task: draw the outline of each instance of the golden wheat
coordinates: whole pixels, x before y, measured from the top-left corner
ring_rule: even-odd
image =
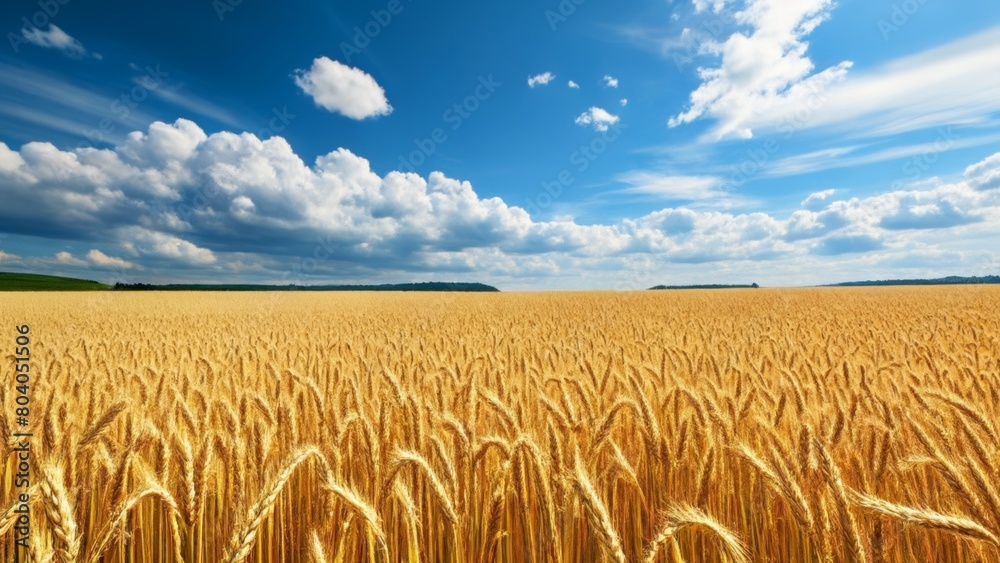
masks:
[[[1000,289],[987,287],[905,288],[514,294],[276,294],[263,297],[204,293],[109,293],[98,316],[80,294],[0,294],[0,324],[32,323],[32,452],[30,560],[98,562],[329,561],[339,563],[491,563],[771,561],[1000,561],[1000,325]],[[16,393],[0,386],[0,558],[12,559],[19,493],[13,421]],[[14,373],[12,355],[0,351],[5,373]]]

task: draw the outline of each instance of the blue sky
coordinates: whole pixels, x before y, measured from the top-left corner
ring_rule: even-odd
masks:
[[[350,3],[294,1],[281,5],[235,0],[180,1],[156,6],[118,1],[5,1],[0,15],[0,269],[133,282],[373,283],[433,280],[482,281],[506,289],[635,289],[662,283],[750,283],[786,286],[864,279],[1000,274],[1000,4],[966,0],[697,0],[605,2],[582,0],[475,3],[386,0]]]

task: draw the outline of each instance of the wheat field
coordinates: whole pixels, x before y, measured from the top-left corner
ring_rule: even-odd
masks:
[[[972,287],[793,289],[613,293],[435,294],[367,293],[198,293],[0,294],[4,376],[0,391],[0,433],[14,431],[14,325],[31,326],[31,561],[554,562],[1000,561],[1000,396],[1000,288]],[[11,561],[15,544],[15,439],[0,452],[0,556]]]

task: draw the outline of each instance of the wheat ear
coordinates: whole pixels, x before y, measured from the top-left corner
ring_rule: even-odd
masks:
[[[912,524],[928,528],[944,530],[971,538],[988,542],[1000,548],[1000,539],[986,528],[974,521],[964,518],[946,515],[924,508],[914,508],[892,503],[885,500],[855,491],[850,491],[851,500],[860,507]]]
[[[718,541],[719,547],[733,563],[749,563],[749,556],[745,547],[739,540],[732,531],[704,512],[696,507],[684,505],[672,507],[667,511],[665,525],[646,549],[645,563],[653,563],[660,548],[679,531],[686,527],[701,527],[711,531]]]
[[[585,469],[580,461],[579,452],[575,454],[575,468],[573,476],[573,484],[584,506],[588,522],[601,541],[602,546],[616,563],[626,563],[626,558],[619,537],[614,528],[607,510],[590,480]]]
[[[256,538],[259,529],[264,519],[273,508],[280,493],[296,469],[310,457],[322,455],[316,447],[307,447],[299,450],[292,455],[272,482],[266,487],[261,495],[250,509],[246,525],[241,529],[237,529],[231,541],[230,549],[225,559],[229,563],[240,563],[248,556]]]

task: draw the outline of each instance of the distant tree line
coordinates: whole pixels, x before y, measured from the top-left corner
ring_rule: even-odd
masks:
[[[827,287],[847,287],[870,286],[931,285],[986,284],[1000,284],[1000,276],[989,275],[978,277],[948,276],[948,277],[933,279],[907,279],[867,281],[858,281],[833,284]]]
[[[674,286],[658,285],[648,289],[652,290],[671,290],[694,289],[741,289],[758,288],[760,287],[756,282],[748,285],[742,284],[711,284]]]
[[[319,285],[309,286],[287,285],[231,284],[173,284],[163,285],[139,283],[126,284],[118,282],[113,286],[113,290],[124,291],[405,291],[428,292],[500,292],[495,287],[479,283],[457,282],[431,282],[367,285],[356,284],[350,285]]]

